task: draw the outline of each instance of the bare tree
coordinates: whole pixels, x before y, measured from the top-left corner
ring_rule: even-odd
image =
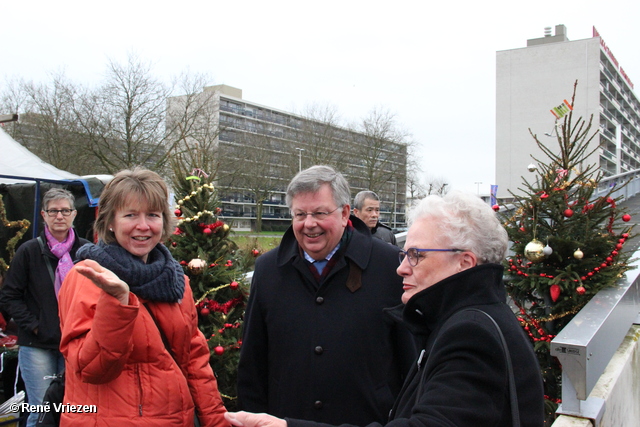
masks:
[[[305,119],[300,121],[299,133],[297,139],[302,142],[301,147],[296,147],[304,149],[303,156],[302,169],[313,165],[327,165],[336,168],[345,163],[346,154],[344,148],[347,142],[348,131],[341,126],[341,119],[336,107],[326,104],[316,104],[307,105],[300,115]],[[296,163],[295,171],[298,172],[298,164]]]
[[[362,187],[375,191],[383,191],[391,182],[400,188],[405,188],[407,166],[405,161],[407,150],[410,144],[408,132],[401,129],[396,121],[394,113],[382,108],[374,108],[355,128],[356,132],[352,132],[352,162],[362,165],[358,171],[353,171],[360,176]]]
[[[218,105],[215,100],[216,94],[213,90],[209,90],[205,87],[209,77],[202,74],[190,74],[185,72],[174,80],[174,87],[182,94],[168,98],[167,103],[168,107],[166,120],[167,138],[167,145],[173,148],[172,156],[179,156],[185,159],[189,159],[195,167],[200,167],[215,178],[219,177],[222,158],[219,146],[219,138],[221,129],[217,119],[218,115]]]
[[[108,66],[108,71],[105,84],[93,91],[88,91],[81,96],[76,109],[76,118],[88,143],[87,148],[94,155],[109,174],[122,169],[142,165],[161,172],[170,153],[179,141],[166,139],[169,134],[165,129],[166,101],[172,91],[169,87],[152,76],[150,65],[131,53],[125,66],[110,60]]]

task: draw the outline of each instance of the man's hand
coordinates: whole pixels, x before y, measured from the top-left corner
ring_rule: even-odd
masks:
[[[129,286],[123,281],[113,272],[103,267],[95,261],[91,260],[85,260],[83,265],[76,266],[76,271],[93,282],[97,286],[106,292],[119,300],[121,304],[128,305],[129,301]]]
[[[245,412],[228,412],[224,414],[225,418],[234,426],[239,427],[287,427],[287,424],[285,420],[266,414],[257,414]]]

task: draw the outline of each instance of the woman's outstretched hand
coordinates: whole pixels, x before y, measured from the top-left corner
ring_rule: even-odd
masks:
[[[240,411],[242,412],[228,412],[224,414],[225,418],[234,426],[239,427],[286,427],[287,425],[285,420],[266,414],[257,414]]]
[[[75,267],[77,272],[90,280],[97,286],[102,289],[107,293],[118,299],[123,305],[129,305],[129,286],[123,281],[113,272],[103,267],[95,261],[88,259],[84,261],[84,265],[78,265]]]

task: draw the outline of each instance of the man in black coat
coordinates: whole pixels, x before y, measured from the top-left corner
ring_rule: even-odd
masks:
[[[476,196],[454,192],[443,197],[430,196],[419,203],[410,215],[411,225],[397,272],[403,279],[403,301],[405,305],[400,315],[423,343],[423,350],[418,357],[391,412],[387,426],[467,426],[507,427],[517,425],[529,427],[543,426],[544,400],[541,373],[530,342],[508,305],[502,281],[503,267],[499,264],[504,258],[508,243],[506,232],[490,207]],[[237,427],[320,427],[319,423],[288,418],[284,420],[267,415],[241,412],[226,414],[227,419]]]
[[[380,213],[380,203],[379,198],[375,192],[365,190],[358,193],[354,198],[353,214],[365,223],[369,228],[374,237],[391,244],[397,246],[396,238],[391,228],[379,221]]]
[[[350,189],[344,177],[327,166],[315,166],[297,174],[287,189],[287,202],[293,217],[292,225],[285,234],[279,247],[258,258],[245,317],[243,342],[238,373],[239,404],[244,410],[328,423],[366,424],[385,421],[416,354],[415,342],[407,329],[382,310],[400,304],[402,292],[401,279],[394,273],[398,265],[397,249],[372,237],[366,226],[358,219],[350,216]]]

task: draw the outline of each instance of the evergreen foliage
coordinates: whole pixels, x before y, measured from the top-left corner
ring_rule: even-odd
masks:
[[[207,339],[211,355],[210,362],[217,377],[218,387],[228,410],[234,410],[236,406],[236,381],[244,311],[248,294],[248,286],[244,278],[244,274],[238,267],[236,245],[229,239],[230,227],[218,218],[220,211],[216,190],[212,184],[213,177],[198,169],[193,169],[188,163],[199,159],[192,157],[177,156],[173,161],[174,176],[173,189],[177,203],[175,213],[178,218],[177,228],[167,243],[174,257],[184,267],[185,273],[189,278],[199,316],[199,327]]]
[[[631,218],[616,205],[620,198],[614,199],[613,193],[620,186],[614,186],[598,197],[595,192],[604,174],[592,164],[585,164],[585,160],[599,147],[590,150],[589,144],[599,132],[590,133],[593,117],[587,122],[580,117],[574,123],[573,112],[577,81],[571,101],[571,110],[560,122],[556,121],[558,150],[547,147],[529,130],[537,145],[548,158],[545,162],[532,156],[537,163],[535,183],[523,179],[522,197],[514,195],[514,209],[501,214],[512,245],[512,254],[505,263],[507,270],[506,281],[507,291],[520,311],[519,318],[526,333],[530,336],[541,367],[545,389],[547,421],[553,420],[561,395],[561,368],[557,359],[550,355],[550,342],[587,302],[603,288],[613,285],[629,268],[630,253],[623,251],[624,244],[631,236],[631,226],[625,223]]]

